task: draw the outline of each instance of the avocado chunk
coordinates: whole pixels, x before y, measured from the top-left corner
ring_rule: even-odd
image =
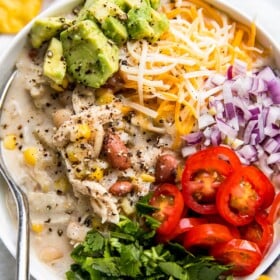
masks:
[[[112,0],[88,0],[79,15],[79,20],[83,20],[88,19],[95,21],[101,28],[106,36],[112,40],[118,45],[122,45],[123,43],[127,41],[128,35],[125,25],[121,22],[127,19],[126,13]]]
[[[159,8],[160,4],[160,0],[150,0],[150,4],[153,9],[157,10]]]
[[[62,84],[66,74],[66,64],[64,60],[63,53],[62,43],[57,39],[53,37],[50,42],[49,46],[46,52],[44,59],[43,70],[43,74],[57,84],[60,85]]]
[[[106,19],[110,16],[114,17],[120,20],[126,20],[127,16],[125,12],[115,3],[111,0],[87,0],[84,7],[81,11],[79,16],[79,20],[88,19],[95,20],[100,24],[102,25]]]
[[[48,17],[40,19],[39,19],[35,21],[31,29],[30,37],[31,43],[34,48],[39,48],[44,42],[48,41],[53,37],[59,34],[62,30],[66,29],[70,25],[70,21],[67,19],[63,17]]]
[[[105,35],[112,40],[119,46],[123,44],[127,41],[128,37],[128,34],[125,26],[117,19],[111,16],[108,16],[102,25],[101,27]]]
[[[96,23],[90,20],[86,20],[77,22],[66,30],[62,32],[60,37],[62,42],[63,52],[67,65],[67,70],[72,77],[77,81],[83,84],[94,88],[98,88],[104,84],[110,76],[118,70],[119,64],[119,50],[116,45],[111,42],[103,33],[99,28]]]
[[[121,9],[127,13],[131,8],[135,7],[139,7],[141,2],[141,0],[114,0],[114,1]],[[157,0],[150,0],[153,1],[159,1]]]
[[[156,42],[162,34],[164,32],[168,29],[169,23],[167,18],[165,15],[158,12],[151,7],[149,0],[142,0],[140,7],[132,7],[127,14],[128,18],[127,23],[127,27],[128,33],[131,39],[140,40],[145,39],[151,42]]]

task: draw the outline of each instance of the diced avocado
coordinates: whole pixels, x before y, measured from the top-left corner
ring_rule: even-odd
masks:
[[[160,4],[160,0],[149,0],[150,2],[151,7],[156,10],[159,8]]]
[[[168,29],[168,20],[164,14],[161,14],[152,8],[149,0],[142,0],[140,7],[134,7],[130,9],[127,15],[128,17],[127,24],[127,28],[130,38],[138,40],[142,39],[146,39],[152,42],[156,41],[162,34],[162,33]]]
[[[120,45],[127,41],[128,36],[126,28],[122,21],[126,20],[127,16],[125,12],[112,0],[87,0],[84,7],[81,11],[79,15],[78,20],[82,20],[89,19],[95,21],[101,28],[106,36],[114,41],[118,45]]]
[[[127,13],[131,8],[135,7],[139,7],[141,3],[141,0],[114,0],[114,1],[121,9]]]
[[[44,42],[48,41],[53,37],[59,34],[59,32],[66,28],[70,26],[70,21],[63,17],[47,17],[45,18],[39,19],[35,21],[31,29],[30,37],[32,46],[35,48],[39,48]]]
[[[102,25],[101,27],[105,35],[109,38],[113,40],[116,44],[120,46],[126,42],[128,38],[128,34],[125,26],[117,19],[111,16],[108,16]]]
[[[154,31],[153,38],[152,36],[151,41],[156,41],[159,39],[163,32],[164,32],[168,29],[169,25],[169,23],[168,19],[165,15],[165,14],[160,13],[157,11],[153,9],[152,8],[151,15],[151,19],[150,23]]]
[[[130,10],[127,15],[128,15],[127,26],[128,32],[131,38],[134,39],[139,40],[145,38],[147,39],[152,37],[154,32],[152,27],[150,25],[148,19],[152,18],[151,17],[151,10],[149,6],[147,5],[143,5],[139,8],[135,7]]]
[[[80,21],[61,33],[61,38],[63,49],[63,53],[66,60],[68,73],[69,72],[75,80],[83,84],[94,88],[98,88],[104,84],[110,76],[118,70],[119,64],[118,65],[119,57],[119,48],[109,40],[107,38],[99,28],[96,23],[90,20],[83,20],[85,21]]]
[[[79,20],[88,19],[95,20],[102,25],[106,19],[110,16],[114,17],[120,20],[126,20],[127,16],[125,12],[115,3],[111,0],[99,0],[91,1],[93,0],[88,0],[86,3],[79,16]]]
[[[44,60],[43,69],[43,74],[49,78],[57,84],[60,85],[62,84],[66,74],[66,64],[64,60],[63,53],[62,43],[57,39],[53,37],[46,52]]]

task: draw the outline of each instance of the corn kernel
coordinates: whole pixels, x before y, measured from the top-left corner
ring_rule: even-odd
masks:
[[[84,123],[82,124],[78,124],[77,127],[77,131],[76,135],[75,135],[77,139],[89,139],[91,136],[91,130],[88,124]]]
[[[96,167],[93,172],[90,173],[88,177],[91,180],[98,181],[98,182],[103,178],[104,174],[103,168],[102,170],[100,167]]]
[[[216,108],[215,107],[211,107],[208,112],[210,113],[208,114],[211,114],[213,116],[217,114]]]
[[[234,149],[238,148],[238,147],[244,143],[245,142],[239,139],[235,139],[228,137],[226,137],[225,142]]]
[[[261,275],[256,279],[259,280],[272,280],[272,278],[266,275]]]
[[[38,155],[38,148],[36,147],[30,147],[26,149],[23,152],[24,159],[26,163],[32,166],[33,166],[37,163]]]
[[[62,92],[63,91],[67,88],[68,84],[68,79],[66,78],[64,78],[61,85],[51,81],[50,84],[51,88],[58,92]]]
[[[107,92],[103,94],[97,98],[96,103],[98,105],[105,105],[111,103],[113,101],[114,97],[113,93],[109,92]]]
[[[132,111],[132,108],[124,105],[122,106],[121,107],[121,111],[123,115],[127,115],[128,113]]]
[[[85,169],[80,169],[82,168],[78,167],[75,169],[75,175],[77,179],[83,180],[87,177],[88,173]]]
[[[141,178],[144,182],[148,182],[152,183],[155,182],[155,177],[150,175],[146,173],[142,173],[140,176]]]
[[[31,227],[32,231],[39,234],[40,233],[43,231],[44,227],[44,225],[42,224],[32,224]]]
[[[68,179],[64,176],[62,176],[54,182],[54,186],[55,190],[60,191],[64,193],[66,193],[69,189],[70,185]]]
[[[66,148],[66,155],[68,160],[72,163],[78,163],[80,161],[79,156],[79,154],[77,148],[74,144],[69,144]]]
[[[3,142],[4,148],[9,150],[13,150],[15,149],[17,144],[16,139],[16,135],[12,134],[8,134],[10,135],[5,136]]]
[[[98,88],[97,90],[96,88],[95,95],[97,98],[100,97],[105,94],[110,93],[108,94],[113,94],[113,91],[111,89],[107,88]]]

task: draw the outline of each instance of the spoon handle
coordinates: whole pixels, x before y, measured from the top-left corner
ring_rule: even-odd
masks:
[[[18,222],[17,243],[16,266],[16,280],[29,280],[29,243],[30,239],[29,234],[29,207],[26,195],[24,193],[15,183],[11,177],[5,172],[1,165],[0,172],[4,178],[9,186],[16,201],[17,208],[18,214]]]

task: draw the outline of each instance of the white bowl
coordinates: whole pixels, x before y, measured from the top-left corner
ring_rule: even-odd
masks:
[[[14,68],[18,57],[27,39],[27,36],[33,23],[36,18],[25,27],[13,40],[9,48],[0,57],[0,91],[1,93],[7,80]],[[10,252],[15,256],[16,246],[16,223],[11,221],[11,217],[6,206],[6,196],[8,188],[2,178],[0,176],[0,218],[1,224],[0,237]],[[276,230],[276,237],[272,246],[260,265],[252,275],[246,277],[247,280],[251,280],[255,279],[268,268],[279,255],[280,249],[280,227],[278,223]],[[46,279],[50,279],[54,280],[59,279],[48,266],[40,262],[31,248],[30,267],[31,273],[37,280]],[[40,18],[48,16],[56,16],[71,10],[82,0],[61,0],[39,15],[37,18]],[[248,25],[249,25],[251,21],[250,17],[228,4],[225,4],[223,0],[206,0],[219,9],[224,11],[236,20]],[[257,38],[259,42],[268,47],[271,47],[276,66],[280,69],[280,48],[270,36],[259,26],[257,26]]]

